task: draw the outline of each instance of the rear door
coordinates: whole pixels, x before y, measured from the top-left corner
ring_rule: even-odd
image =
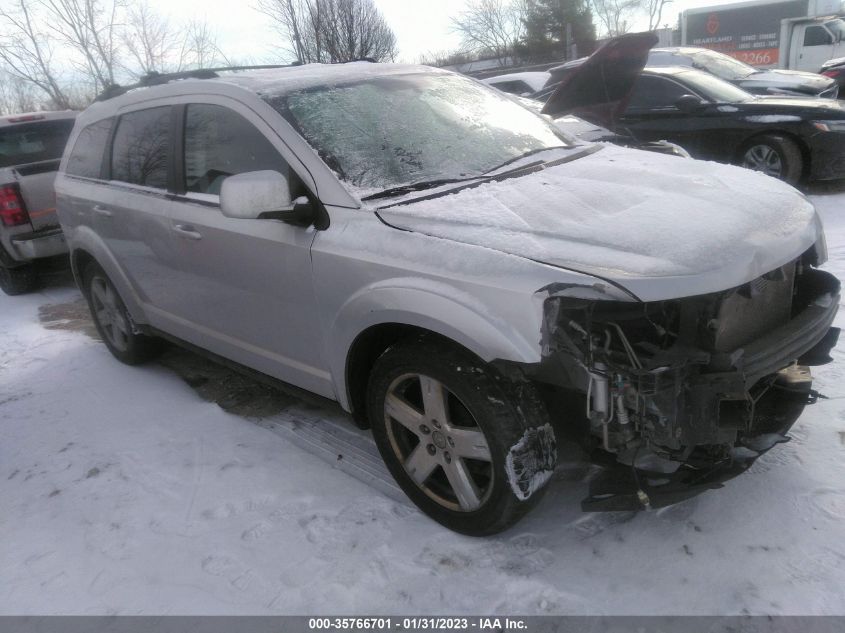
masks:
[[[160,326],[159,311],[169,312],[177,307],[177,292],[170,281],[171,273],[176,264],[168,215],[171,203],[168,189],[171,175],[174,111],[171,105],[150,106],[121,111],[114,126],[106,168],[107,185],[98,189],[86,211],[95,229],[145,305],[145,309],[152,325]]]
[[[690,90],[681,84],[667,77],[648,75],[643,75],[638,78],[625,113],[620,117],[617,131],[629,133],[640,141],[650,141],[667,140],[678,144],[688,151],[693,152],[699,147],[699,138],[700,116],[683,112],[675,105],[680,97],[690,94]]]
[[[305,187],[282,153],[289,152],[273,130],[246,106],[227,98],[205,97],[206,102],[192,102],[179,106],[180,132],[175,169],[177,194],[172,207],[169,227],[176,251],[176,266],[168,282],[178,294],[171,330],[185,340],[289,382],[329,397],[334,396],[323,355],[312,276],[310,249],[317,231],[312,227],[304,228],[275,220],[225,218],[219,207],[219,193],[225,177],[258,170],[276,170],[288,178],[293,197],[306,193]]]

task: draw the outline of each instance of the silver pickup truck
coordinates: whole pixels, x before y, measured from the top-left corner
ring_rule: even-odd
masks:
[[[54,181],[61,157],[76,116],[74,111],[19,114],[0,117],[0,288],[8,295],[20,294],[33,289],[38,280],[38,263],[46,259],[66,254],[67,247],[56,215]]]

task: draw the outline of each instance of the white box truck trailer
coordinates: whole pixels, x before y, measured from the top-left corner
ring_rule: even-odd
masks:
[[[845,0],[752,0],[744,2],[725,4],[686,10],[681,15],[681,40],[683,45],[704,47],[722,52],[755,66],[767,68],[773,67],[818,72],[824,62],[832,58],[845,56],[845,21],[840,17],[845,11]]]

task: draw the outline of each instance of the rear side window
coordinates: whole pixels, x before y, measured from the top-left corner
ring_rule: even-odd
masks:
[[[115,134],[112,148],[111,179],[141,186],[166,189],[167,185],[169,148],[170,142],[170,106],[163,106],[121,115]]]
[[[106,119],[88,126],[81,131],[70,154],[66,168],[66,174],[91,178],[100,178],[102,169],[104,154],[113,122],[113,119]]]
[[[675,82],[659,77],[643,76],[638,79],[629,103],[629,110],[673,107],[680,97],[691,92]]]
[[[60,159],[74,123],[71,118],[62,120],[42,121],[9,126],[0,128],[0,167],[9,167],[38,162]]]
[[[514,80],[512,81],[506,81],[491,84],[496,88],[507,93],[518,94],[531,93],[533,91],[527,83],[519,80]]]
[[[192,104],[187,107],[185,130],[185,145],[184,167],[186,191],[206,194],[219,195],[222,182],[228,176],[259,170],[275,170],[288,177],[287,163],[264,135],[242,116],[222,106],[203,104]]]

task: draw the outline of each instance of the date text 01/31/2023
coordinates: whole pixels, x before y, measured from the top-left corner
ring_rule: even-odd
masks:
[[[400,619],[388,617],[357,617],[351,618],[336,617],[332,618],[310,618],[308,622],[308,630],[324,630],[328,631],[337,630],[357,631],[366,630],[372,631],[403,630],[407,631],[426,630],[487,630],[491,631],[502,630],[526,630],[527,626],[524,620],[517,618],[481,617],[475,618],[459,617],[455,618],[445,617],[408,617]]]

